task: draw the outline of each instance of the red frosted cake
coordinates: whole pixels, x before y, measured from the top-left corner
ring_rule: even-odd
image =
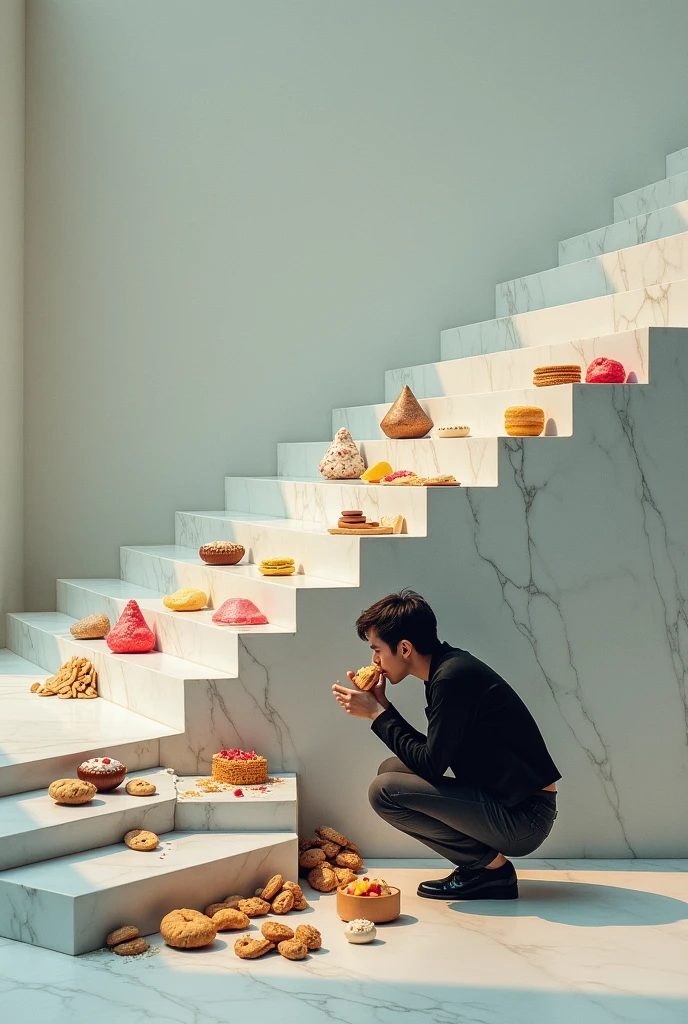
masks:
[[[212,764],[212,776],[218,781],[234,785],[249,785],[266,783],[268,778],[267,767],[267,760],[253,751],[248,752],[236,748],[228,750],[223,750],[213,755]]]

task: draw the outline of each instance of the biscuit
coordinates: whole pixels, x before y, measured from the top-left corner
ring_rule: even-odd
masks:
[[[320,931],[312,926],[306,924],[302,924],[297,926],[295,933],[296,940],[304,943],[310,951],[314,951],[320,949],[322,945],[322,939]]]
[[[299,884],[291,881],[284,881],[282,888],[284,890],[289,890],[293,892],[295,899],[303,899],[303,892]]]
[[[156,849],[159,843],[159,839],[156,834],[148,830],[134,829],[125,834],[124,839],[125,844],[133,850],[143,852],[148,852]]]
[[[266,901],[258,897],[254,897],[249,899],[243,899],[239,901],[238,909],[244,913],[249,917],[260,916],[266,915],[270,910],[270,904]]]
[[[250,927],[250,919],[246,914],[239,910],[226,907],[219,910],[212,915],[212,922],[215,924],[218,931],[239,930]]]
[[[347,867],[341,867],[337,866],[334,869],[338,882],[338,886],[348,884],[356,880],[356,875],[354,871]]]
[[[211,918],[219,911],[225,909],[237,909],[235,908],[228,908],[224,902],[216,902],[207,906],[204,911],[205,916]]]
[[[133,956],[138,955],[147,951],[150,946],[144,938],[136,938],[130,941],[123,942],[113,948],[113,952],[120,956]]]
[[[349,841],[345,849],[352,852],[356,853],[360,855],[360,850],[357,845]]]
[[[304,838],[299,840],[298,845],[298,850],[299,854],[309,849],[320,846],[320,840],[316,838]]]
[[[306,910],[310,906],[304,896],[299,897],[297,896],[294,903],[293,910],[296,911],[301,911]]]
[[[78,805],[90,802],[98,791],[94,784],[77,779],[60,779],[51,783],[48,789],[48,794],[57,804],[70,805]]]
[[[363,517],[363,510],[342,510],[340,514],[341,518],[358,517]]]
[[[131,925],[127,925],[119,928],[110,933],[106,939],[106,945],[111,947],[124,942],[127,942],[139,937],[139,931],[138,927]]]
[[[295,939],[285,940],[278,943],[277,948],[279,953],[284,957],[290,960],[301,960],[306,958],[308,954],[308,947],[302,942],[300,942]]]
[[[197,588],[186,587],[178,590],[172,594],[163,596],[163,603],[166,608],[176,611],[197,611],[204,608],[207,602],[207,596],[204,592]]]
[[[576,364],[557,364],[548,366],[538,367],[533,371],[533,384],[537,387],[550,386],[571,383],[581,383],[581,367]]]
[[[345,850],[338,854],[335,860],[336,865],[341,868],[347,868],[354,872],[360,871],[363,865],[363,861],[359,854]]]
[[[346,847],[348,844],[348,840],[343,834],[332,828],[327,826],[320,826],[315,829],[316,835],[322,839],[335,843],[342,847]]]
[[[156,786],[146,779],[137,778],[131,780],[127,783],[125,788],[127,793],[130,795],[139,796],[150,796],[156,794]]]
[[[294,931],[289,927],[279,922],[273,921],[266,921],[261,927],[261,933],[267,940],[276,944],[281,941],[292,939],[294,938]]]
[[[243,545],[228,541],[216,541],[203,545],[199,549],[199,556],[205,563],[215,565],[233,565],[238,563],[245,554],[245,549]]]
[[[270,902],[279,893],[283,886],[283,877],[279,874],[275,874],[268,882],[260,894],[262,898]],[[257,892],[256,895],[260,895]]]
[[[231,895],[227,897],[221,902],[225,905],[223,906],[233,909],[239,909],[239,903],[245,898],[240,895]]]
[[[295,573],[295,566],[272,567],[267,567],[259,566],[258,568],[260,573],[265,576],[287,576]]]
[[[298,863],[300,867],[309,870],[327,859],[322,850],[318,847],[314,847],[303,852],[299,857]]]
[[[275,897],[272,903],[272,911],[276,914],[285,914],[292,910],[294,905],[294,894],[289,890],[284,890]]]
[[[506,408],[504,416],[506,433],[510,436],[538,436],[545,427],[545,414],[543,409],[538,407],[516,407]]]
[[[101,638],[105,637],[111,628],[110,620],[105,614],[93,614],[82,619],[70,626],[70,631],[71,635],[78,639],[84,639]]]
[[[325,855],[327,860],[330,861],[334,860],[341,850],[341,848],[338,844],[327,841],[321,841],[321,849]]]
[[[162,919],[159,930],[165,942],[170,946],[176,948],[199,948],[210,944],[216,937],[217,929],[215,923],[198,911],[186,908],[182,908],[169,913]]]
[[[329,892],[334,890],[338,884],[336,875],[332,867],[327,864],[321,864],[311,870],[308,875],[308,882],[311,887],[317,891],[324,892]]]
[[[234,943],[234,951],[237,956],[243,959],[255,959],[274,949],[276,944],[264,938],[260,939],[252,939],[245,935]]]

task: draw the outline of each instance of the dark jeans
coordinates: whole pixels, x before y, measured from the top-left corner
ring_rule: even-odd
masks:
[[[500,853],[512,857],[527,856],[539,847],[550,833],[557,814],[555,791],[540,791],[509,808],[478,787],[462,784],[452,777],[444,777],[439,783],[430,783],[410,772],[398,758],[392,757],[383,762],[369,790],[370,803],[377,814],[394,827],[424,844],[458,866],[477,868],[485,867]]]

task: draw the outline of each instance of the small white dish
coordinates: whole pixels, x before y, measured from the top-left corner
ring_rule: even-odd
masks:
[[[461,426],[445,426],[437,428],[437,436],[443,438],[467,437],[470,433],[470,427],[465,425]]]

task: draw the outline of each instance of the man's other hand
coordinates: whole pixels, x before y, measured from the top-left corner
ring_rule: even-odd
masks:
[[[332,688],[335,697],[339,704],[348,714],[373,720],[386,709],[390,706],[385,696],[385,677],[381,676],[379,683],[369,691],[361,691],[356,688],[351,689],[335,683]],[[353,682],[354,676],[353,672],[347,672],[348,678]]]

